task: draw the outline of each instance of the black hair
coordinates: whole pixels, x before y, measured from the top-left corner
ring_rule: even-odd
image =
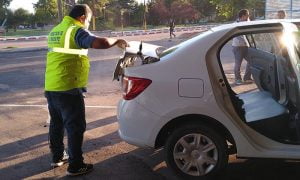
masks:
[[[243,9],[239,11],[238,16],[240,18],[243,16],[247,15],[248,13],[249,15],[249,11],[247,9]]]
[[[83,15],[87,16],[88,14],[92,14],[92,12],[88,5],[86,4],[78,4],[76,5],[72,8],[72,9],[69,14],[69,16],[75,19]]]
[[[278,10],[277,13],[280,14],[280,13],[286,16],[286,12],[283,10]]]

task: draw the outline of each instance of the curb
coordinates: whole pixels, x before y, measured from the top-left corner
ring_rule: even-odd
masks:
[[[111,31],[107,32],[109,33],[108,37],[114,37],[133,36],[147,35],[165,33],[169,33],[169,28],[163,28],[161,29],[142,30],[126,31]],[[201,32],[206,31],[213,27],[218,26],[216,25],[203,25],[199,26],[183,27],[179,27],[175,28],[174,32],[181,32],[186,31],[184,32],[194,31]],[[20,37],[16,37],[0,38],[0,42],[3,41],[14,41],[25,40],[23,41],[32,40],[43,40],[47,39],[47,36],[43,35],[45,36],[36,36]]]
[[[14,37],[4,38],[0,38],[0,41],[10,41],[25,40],[42,40],[47,39],[47,36],[43,35],[45,36],[35,36],[21,37]]]
[[[6,50],[0,49],[0,53],[2,54],[7,53],[16,53],[29,52],[42,51],[46,51],[49,49],[46,47],[42,47],[36,48],[38,47],[35,47],[31,48],[19,48],[5,49]]]
[[[161,29],[157,29],[145,30],[125,31],[113,31],[110,33],[110,37],[114,37],[131,36],[147,35],[156,34],[165,33],[169,33],[169,28],[165,28]],[[181,32],[186,31],[184,32],[194,31],[201,32],[206,31],[213,27],[218,26],[216,25],[204,25],[200,26],[184,27],[179,27],[175,28],[174,32]]]

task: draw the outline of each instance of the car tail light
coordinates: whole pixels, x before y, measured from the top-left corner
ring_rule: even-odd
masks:
[[[132,77],[128,77],[124,76],[122,80],[122,84],[123,98],[126,100],[130,100],[136,97],[146,89],[152,82],[151,80],[142,78]]]

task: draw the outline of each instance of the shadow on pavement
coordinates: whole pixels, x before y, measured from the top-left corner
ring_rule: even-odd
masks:
[[[95,170],[89,174],[72,179],[110,179],[115,180],[122,179],[141,179],[145,180],[156,179],[170,179],[174,180],[178,179],[170,169],[166,167],[164,160],[164,149],[157,150],[137,148],[131,151],[126,150],[128,145],[119,138],[116,130],[101,137],[85,140],[83,148],[86,159],[93,158]],[[26,178],[33,179],[51,179],[56,178],[71,179],[65,175],[66,166],[54,169],[51,169],[49,164],[51,159],[48,148],[47,139],[49,134],[45,133],[0,146],[0,159],[2,164],[15,158],[23,159],[22,155],[29,155],[33,158],[31,159],[9,164],[0,170],[0,175],[1,179],[22,179]],[[226,180],[255,180],[266,179],[279,180],[284,179],[293,180],[300,179],[299,162],[278,160],[267,160],[253,159],[251,160],[235,160],[229,163],[227,170],[217,179]],[[87,124],[87,131],[116,122],[116,117],[112,116],[107,118],[101,119]],[[39,155],[33,153],[41,148],[43,148]],[[102,157],[106,153],[110,154],[109,158]]]
[[[0,179],[21,179],[45,172],[51,170],[50,164],[51,160],[51,156],[49,152],[48,145],[48,126],[45,130],[47,133],[36,135],[29,138],[22,139],[11,143],[5,144],[0,146],[0,167],[5,164],[5,167],[0,169]],[[105,147],[105,146],[112,145],[121,141],[116,131],[98,138],[89,140],[85,140],[83,148],[84,153]],[[112,116],[107,118],[98,120],[93,122],[87,123],[87,130],[107,125],[116,122],[116,117]],[[7,163],[7,161],[15,161],[19,163]],[[93,148],[88,148],[88,146],[93,146]],[[26,160],[31,157],[33,159]],[[25,131],[29,129],[24,129]]]

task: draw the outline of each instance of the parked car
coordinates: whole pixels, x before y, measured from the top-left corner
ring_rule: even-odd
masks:
[[[300,119],[299,115],[300,105],[300,43],[298,26],[300,21],[294,20],[263,20],[259,21],[233,23],[213,28],[195,37],[168,49],[146,43],[132,42],[118,62],[114,75],[114,79],[120,79],[124,98],[119,102],[117,115],[119,126],[119,134],[124,141],[137,146],[156,148],[165,147],[167,165],[178,175],[192,179],[212,178],[221,172],[228,163],[228,156],[235,153],[238,158],[265,158],[300,159]],[[249,42],[248,54],[251,64],[251,71],[258,89],[238,94],[234,92],[224,71],[220,54],[225,45],[234,37],[245,35]]]

